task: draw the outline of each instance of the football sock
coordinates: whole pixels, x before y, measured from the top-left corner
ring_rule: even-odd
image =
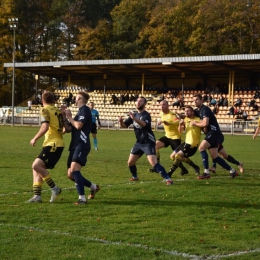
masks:
[[[72,171],[73,178],[74,178],[77,185],[77,188],[79,195],[83,195],[85,194],[84,187],[84,178],[81,174],[80,171],[74,171],[73,173]]]
[[[231,163],[233,164],[240,165],[240,163],[234,158],[230,155],[229,154],[226,160]]]
[[[184,162],[191,166],[191,167],[195,168],[198,166],[196,165],[195,165],[193,161],[192,162],[189,158],[185,158],[184,156]]]
[[[158,163],[157,163],[154,165],[154,169],[159,173],[160,173],[163,178],[168,179],[169,179],[169,177],[163,166]]]
[[[33,191],[34,195],[41,196],[41,193],[42,183],[37,182],[33,184]]]
[[[233,168],[229,166],[224,159],[223,159],[219,156],[217,157],[213,160],[214,162],[219,164],[220,166],[229,171]]]
[[[217,165],[214,161],[213,159],[212,163],[213,161],[212,167],[216,169]]]
[[[79,199],[86,202],[86,198],[85,195],[79,195]]]
[[[182,163],[181,161],[180,164],[176,167],[180,167],[182,171],[187,171],[187,170]],[[176,156],[174,160],[175,162],[176,158]]]
[[[159,150],[156,150],[156,152],[157,162],[160,163],[160,154]]]
[[[55,187],[55,184],[50,175],[47,175],[44,179],[43,177],[43,181],[45,181],[49,186],[51,188]]]
[[[92,190],[96,190],[97,186],[95,185],[97,184],[91,183],[90,189]]]
[[[206,150],[199,152],[201,153],[203,166],[205,170],[209,169],[208,159],[208,155]]]
[[[93,138],[94,146],[96,148],[97,148],[98,142],[97,143],[97,138]]]
[[[137,178],[137,169],[136,165],[132,165],[134,166],[129,166],[129,169],[131,173],[134,178]]]

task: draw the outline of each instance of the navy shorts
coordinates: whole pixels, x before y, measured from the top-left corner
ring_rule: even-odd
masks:
[[[97,134],[97,124],[96,123],[92,123],[91,131],[89,131],[93,134]]]
[[[47,147],[43,147],[41,152],[38,156],[37,158],[41,159],[45,164],[46,169],[53,169],[56,164],[59,160],[62,154],[64,147],[59,147],[45,146]]]
[[[178,146],[175,150],[176,153],[180,151],[182,151],[183,152],[185,157],[187,158],[193,156],[196,152],[198,148],[198,146],[191,146],[191,145],[186,143],[182,143],[182,144]]]
[[[210,145],[209,149],[214,148],[218,148],[219,146],[219,141],[221,140],[222,136],[221,137],[222,133],[221,132],[211,131],[207,133],[204,139],[205,140],[210,144]]]
[[[171,139],[165,136],[162,137],[158,140],[163,143],[164,143],[165,148],[166,147],[171,146],[172,150],[175,150],[181,143],[181,139]]]
[[[153,143],[145,144],[135,143],[134,147],[132,148],[130,153],[135,155],[139,155],[140,157],[144,154],[149,155],[156,155],[156,153],[155,144]]]
[[[80,147],[76,147],[76,149],[71,151],[70,150],[69,156],[67,162],[67,167],[70,168],[72,162],[75,162],[81,165],[81,166],[85,166],[87,161],[87,157],[90,151],[90,150],[83,149]]]

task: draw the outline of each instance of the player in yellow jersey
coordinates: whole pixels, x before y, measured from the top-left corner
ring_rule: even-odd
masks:
[[[199,117],[195,117],[193,108],[190,106],[185,106],[185,113],[186,117],[185,118],[180,120],[179,123],[179,128],[178,126],[179,133],[182,133],[185,129],[186,131],[186,135],[185,142],[184,142],[176,148],[174,152],[170,155],[170,157],[173,161],[173,165],[168,173],[169,176],[171,176],[175,170],[179,167],[179,165],[182,161],[187,163],[194,168],[197,168],[196,173],[199,174],[199,166],[195,165],[189,158],[195,154],[198,148],[200,142],[201,132],[201,128],[196,126],[191,126],[190,123],[192,121],[196,121],[200,122],[200,118]]]
[[[181,135],[178,131],[179,122],[179,118],[171,111],[170,111],[168,103],[166,100],[164,100],[160,102],[160,107],[161,111],[160,114],[161,118],[159,122],[158,121],[158,125],[164,124],[165,136],[161,137],[160,139],[156,141],[156,151],[157,161],[160,162],[160,154],[159,150],[164,147],[166,148],[170,145],[173,151],[181,144]],[[181,164],[179,166],[181,169],[181,175],[188,174],[188,170]],[[155,172],[155,169],[150,169],[150,172]]]
[[[55,184],[47,170],[48,169],[52,169],[56,164],[60,158],[64,148],[64,144],[62,135],[63,133],[63,122],[62,115],[60,110],[54,106],[55,101],[54,98],[54,93],[47,91],[42,94],[42,99],[43,107],[41,110],[41,126],[38,132],[30,142],[30,146],[35,146],[37,140],[45,135],[42,151],[34,161],[32,165],[33,175],[33,188],[34,196],[28,201],[29,203],[36,202],[42,202],[41,193],[41,189],[43,181],[47,183],[51,189],[51,193],[52,191],[50,202],[53,202],[61,192],[61,189]]]

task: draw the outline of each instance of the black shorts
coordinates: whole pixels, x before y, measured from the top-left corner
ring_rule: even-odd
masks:
[[[219,146],[219,140],[221,140],[222,136],[221,138],[222,133],[221,132],[211,131],[207,133],[204,139],[205,140],[210,144],[210,145],[209,149],[214,148],[218,148]]]
[[[149,155],[156,155],[156,153],[155,144],[153,143],[145,144],[135,143],[134,147],[131,149],[130,153],[135,155],[139,155],[141,157],[144,153],[148,156]]]
[[[85,166],[87,162],[87,157],[90,151],[90,149],[86,150],[87,149],[83,149],[80,147],[76,147],[76,149],[71,151],[70,150],[69,156],[67,162],[67,167],[70,168],[72,162],[75,162],[81,165],[81,166]]]
[[[198,146],[191,146],[191,145],[186,143],[182,143],[182,144],[178,146],[175,150],[176,153],[180,151],[182,151],[183,152],[185,157],[187,158],[193,156],[196,152],[198,148]]]
[[[92,123],[91,131],[89,131],[93,134],[97,134],[97,124],[96,123]]]
[[[224,140],[224,136],[221,132],[221,134],[218,141],[218,152],[222,150],[224,148],[223,145]]]
[[[171,139],[165,136],[162,137],[158,140],[163,143],[164,143],[164,146],[167,147],[170,145],[173,151],[174,150],[181,144],[181,139]]]
[[[44,161],[46,169],[52,169],[54,168],[56,164],[59,160],[62,154],[64,147],[59,147],[45,146],[47,147],[43,147],[41,152],[38,156],[37,158],[42,159],[40,160]]]

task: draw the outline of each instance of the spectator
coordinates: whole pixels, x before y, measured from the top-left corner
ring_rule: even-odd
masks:
[[[218,100],[217,103],[218,106],[223,106],[224,98],[224,96],[222,95],[220,95]]]
[[[116,105],[119,101],[118,97],[114,94],[112,94],[110,102],[110,104]]]
[[[122,94],[121,93],[119,100],[120,104],[123,105],[125,101],[125,96]]]
[[[241,106],[243,102],[241,98],[239,97],[234,105],[236,107]]]
[[[255,105],[256,101],[257,100],[253,99],[248,103],[248,107],[253,107]]]
[[[246,111],[244,109],[242,116],[243,120],[246,121],[247,121],[247,116],[248,116]]]
[[[254,99],[260,98],[260,92],[258,91],[257,91],[254,96]]]
[[[228,99],[225,97],[223,101],[223,106],[228,106]]]
[[[229,112],[226,114],[230,115],[234,115],[235,113],[235,109],[233,105],[229,108]]]
[[[215,98],[212,98],[210,102],[210,106],[215,106],[217,102]]]
[[[255,104],[254,103],[253,108],[251,111],[258,111],[258,106],[259,105]]]
[[[28,109],[31,110],[32,102],[32,100],[28,100]]]
[[[63,101],[66,105],[68,108],[70,106],[73,96],[73,95],[70,91],[68,97],[64,98]]]

